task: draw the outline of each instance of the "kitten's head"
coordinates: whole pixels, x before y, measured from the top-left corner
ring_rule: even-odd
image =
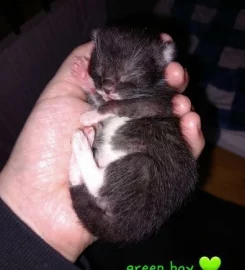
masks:
[[[144,32],[140,32],[133,30],[130,31],[120,30],[116,28],[107,28],[94,31],[93,38],[95,45],[90,64],[90,74],[94,81],[97,91],[106,101],[112,99],[126,99],[137,98],[143,96],[150,96],[154,95],[154,86],[164,82],[163,76],[163,72],[166,65],[174,59],[175,49],[173,42],[164,42],[159,39],[153,39],[145,35]]]

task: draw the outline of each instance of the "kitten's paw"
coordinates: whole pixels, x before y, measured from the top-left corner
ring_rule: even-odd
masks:
[[[99,191],[103,184],[104,174],[104,169],[99,169],[94,159],[92,151],[87,138],[82,131],[77,131],[73,136],[72,143],[72,147],[73,155],[71,159],[70,172],[70,180],[71,186],[76,186],[81,184],[85,184],[89,192],[95,197],[97,197]]]
[[[79,159],[81,155],[85,155],[84,154],[90,147],[87,137],[84,135],[83,131],[78,130],[73,136],[72,145],[73,152],[75,155],[75,157]]]
[[[92,147],[94,140],[95,135],[95,131],[93,127],[89,126],[90,127],[85,127],[83,130],[87,138],[90,145],[90,147]]]
[[[77,158],[76,160],[75,154],[76,153],[72,152],[72,156],[70,161],[69,172],[69,179],[71,188],[73,186],[81,185],[83,182],[83,181],[80,169],[78,165]]]
[[[80,168],[79,163],[82,157],[87,153],[89,146],[88,140],[87,139],[83,132],[79,131],[74,134],[72,141],[72,154],[70,162],[69,173],[69,178],[71,186],[75,186],[80,185],[83,183],[82,173]]]
[[[98,123],[99,122],[103,119],[103,115],[102,115],[96,111],[94,109],[93,111],[89,111],[85,113],[80,117],[80,121],[82,125],[87,127],[90,126],[91,126]]]
[[[78,79],[81,83],[81,85],[86,92],[89,93],[94,93],[95,91],[95,87],[92,78],[89,76],[88,71],[89,60],[84,57],[80,57],[76,56],[73,59],[72,67],[71,70],[71,74]]]
[[[114,115],[107,113],[109,114],[100,114],[98,111],[94,110],[93,111],[89,111],[85,113],[80,117],[80,121],[82,125],[88,127],[88,126],[92,126],[100,122],[105,120],[110,117],[113,117]]]

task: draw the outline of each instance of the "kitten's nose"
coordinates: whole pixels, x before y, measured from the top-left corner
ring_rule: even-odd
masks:
[[[111,93],[115,91],[115,86],[113,85],[103,85],[103,89],[106,94],[107,94]]]

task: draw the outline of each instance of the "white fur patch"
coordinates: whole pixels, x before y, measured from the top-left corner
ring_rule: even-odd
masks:
[[[97,160],[99,167],[103,168],[107,166],[112,162],[126,155],[127,153],[123,151],[120,151],[112,149],[112,146],[111,141],[117,130],[122,126],[128,121],[131,119],[127,117],[113,117],[111,118],[106,120],[103,124],[104,124],[103,131],[103,140],[104,140],[103,144],[99,147],[98,151]]]
[[[70,182],[72,186],[80,185],[80,184],[84,183],[92,196],[97,197],[100,189],[103,184],[104,173],[104,169],[98,168],[93,156],[89,143],[86,136],[84,135],[82,131],[79,131],[74,134],[72,144],[72,148],[73,152],[71,160],[70,171]]]
[[[127,122],[131,119],[127,117],[111,117],[103,122],[103,142],[99,149],[96,157],[98,165],[98,167],[94,159],[90,144],[87,138],[82,131],[79,131],[74,134],[72,142],[72,148],[73,152],[70,164],[70,185],[75,186],[85,184],[90,194],[95,197],[98,197],[99,191],[103,185],[104,181],[104,176],[105,168],[112,162],[126,155],[128,153],[121,151],[119,151],[112,149],[111,141],[117,130]]]
[[[74,186],[81,185],[83,182],[80,170],[79,169],[76,158],[74,152],[72,152],[72,156],[70,161],[69,176],[71,186]]]
[[[174,44],[169,43],[169,45],[168,43],[163,51],[164,60],[168,63],[169,63],[173,60],[174,56]]]

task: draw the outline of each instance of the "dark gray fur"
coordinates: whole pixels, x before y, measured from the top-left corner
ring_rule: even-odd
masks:
[[[197,169],[196,162],[180,130],[179,119],[172,114],[172,98],[177,92],[167,86],[162,75],[167,63],[163,51],[174,44],[164,43],[157,38],[149,38],[142,32],[113,29],[101,29],[96,32],[95,43],[96,45],[91,57],[90,72],[97,89],[114,89],[121,96],[123,100],[112,100],[105,103],[98,93],[89,97],[94,106],[102,114],[110,112],[118,116],[127,116],[133,119],[120,128],[115,135],[111,143],[115,149],[126,151],[129,154],[107,166],[104,185],[100,191],[100,198],[107,204],[107,209],[98,208],[98,202],[88,192],[85,185],[71,188],[74,209],[86,227],[96,236],[103,240],[114,242],[137,242],[155,233],[183,203],[194,188],[197,181]],[[101,135],[103,128],[103,123],[97,133],[94,145],[97,149],[103,140]],[[124,83],[119,81],[123,75]],[[135,53],[140,53],[136,60]]]

